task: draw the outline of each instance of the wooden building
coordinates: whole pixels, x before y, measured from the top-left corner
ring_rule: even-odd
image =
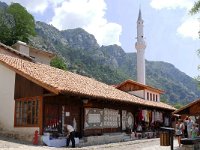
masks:
[[[173,112],[173,114],[178,114],[184,116],[188,116],[186,115],[191,116],[200,116],[200,99],[196,100],[188,104]]]
[[[43,64],[35,63],[11,56],[0,54],[0,123],[0,127],[9,132],[32,137],[35,130],[39,130],[41,135],[42,133],[50,128],[55,128],[59,127],[63,128],[63,124],[72,124],[81,138],[83,136],[102,135],[106,133],[123,132],[127,130],[127,128],[135,130],[135,125],[144,118],[139,117],[144,109],[147,115],[151,112],[151,116],[156,123],[156,118],[161,114],[160,123],[164,125],[165,119],[168,121],[168,125],[170,125],[170,113],[175,110],[175,108],[165,103],[145,100],[117,89],[115,87],[107,85],[90,78],[48,66]],[[152,123],[152,119],[148,119],[149,124]]]
[[[151,86],[145,85],[129,79],[130,80],[127,80],[117,85],[115,85],[116,88],[120,90],[128,93],[135,96],[142,98],[142,99],[151,101],[160,102],[160,94],[162,94],[165,92],[162,90],[158,89]]]

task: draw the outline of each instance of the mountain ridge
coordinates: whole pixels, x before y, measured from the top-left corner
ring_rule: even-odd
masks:
[[[79,28],[60,31],[51,25],[41,22],[36,22],[36,27],[37,37],[30,37],[30,44],[36,47],[40,48],[49,49],[51,50],[61,57],[64,58],[68,68],[68,70],[79,74],[94,78],[102,82],[109,84],[117,84],[125,80],[129,79],[136,80],[136,53],[126,53],[120,46],[116,45],[103,46],[99,46],[94,36],[90,34],[83,29]],[[146,80],[148,85],[165,90],[165,95],[161,97],[165,101],[172,104],[179,103],[185,104],[193,100],[198,98],[200,95],[200,91],[198,88],[197,81],[179,70],[172,64],[161,61],[150,61],[146,60]]]

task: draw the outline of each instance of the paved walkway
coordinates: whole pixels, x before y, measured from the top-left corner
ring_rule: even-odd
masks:
[[[110,150],[120,150],[118,149],[123,150],[169,150],[172,148],[169,146],[160,146],[160,139],[158,138],[154,139],[150,139],[138,140],[126,142],[114,143],[102,145],[94,146],[83,147],[82,149],[87,149],[91,150],[93,149]],[[176,139],[174,141],[174,150],[179,150],[178,143]]]
[[[157,139],[148,139],[131,141],[127,142],[113,143],[101,145],[89,146],[80,148],[76,148],[74,149],[81,150],[121,150],[170,150],[170,146],[160,146],[160,142],[159,138],[155,138]],[[0,150],[67,150],[64,148],[56,148],[44,146],[36,146],[30,145],[26,143],[23,143],[19,141],[11,139],[0,137]],[[178,144],[176,138],[174,141],[174,150],[178,150]],[[72,149],[71,148],[67,148],[68,149]]]

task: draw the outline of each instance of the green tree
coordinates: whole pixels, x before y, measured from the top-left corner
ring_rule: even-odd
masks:
[[[179,108],[183,107],[183,105],[179,103],[177,103],[173,106],[177,109],[181,109]]]
[[[190,11],[191,14],[195,14],[199,12],[200,12],[200,0],[198,0],[198,1],[194,3],[194,5]]]
[[[28,38],[30,35],[34,36],[35,34],[35,21],[33,16],[29,13],[28,12],[24,7],[17,3],[12,3],[7,9],[7,13],[13,16],[14,21],[14,25],[11,29],[11,35],[12,41],[9,43],[7,44],[11,45],[15,43],[16,43],[17,40],[20,40],[24,42],[28,42]]]
[[[8,44],[12,42],[11,29],[14,25],[14,23],[13,16],[5,12],[5,9],[2,9],[1,7],[0,12],[0,41],[5,44]]]
[[[68,70],[67,69],[66,65],[64,61],[61,57],[56,57],[52,59],[50,63],[51,66],[57,68],[64,70]]]
[[[28,39],[29,35],[35,35],[35,22],[33,16],[27,12],[27,11],[24,7],[17,3],[13,3],[9,6],[4,8],[0,8],[0,42],[1,42],[7,45],[11,45],[15,43],[16,43],[17,40],[22,40],[20,41],[28,42]]]
[[[10,44],[8,43],[12,43],[12,41],[11,30],[0,20],[0,41],[5,44],[8,45]]]

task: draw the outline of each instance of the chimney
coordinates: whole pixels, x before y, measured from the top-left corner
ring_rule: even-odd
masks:
[[[29,47],[26,43],[21,41],[16,41],[18,42],[14,44],[13,47],[14,48],[20,52],[22,54],[27,56],[31,56],[29,54]]]

